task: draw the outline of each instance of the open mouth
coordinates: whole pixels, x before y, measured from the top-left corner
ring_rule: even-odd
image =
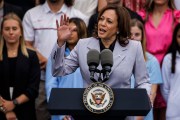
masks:
[[[101,34],[106,32],[106,30],[101,28],[99,28],[99,33],[101,33]]]

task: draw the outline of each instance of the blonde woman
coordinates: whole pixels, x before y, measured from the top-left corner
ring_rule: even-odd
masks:
[[[0,83],[0,95],[1,95],[0,99],[1,103],[0,112],[0,120],[36,120],[35,109],[35,98],[37,97],[38,93],[39,84],[40,78],[40,67],[36,52],[26,48],[24,41],[22,24],[20,19],[17,15],[13,13],[8,13],[3,19],[1,26],[0,49]]]

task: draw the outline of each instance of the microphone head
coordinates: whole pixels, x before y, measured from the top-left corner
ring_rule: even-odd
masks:
[[[113,66],[113,55],[112,51],[108,49],[103,49],[105,50],[102,50],[100,55],[101,59],[101,65],[103,66],[107,66],[107,65],[111,67]]]
[[[99,51],[98,51],[95,49],[91,49],[87,54],[87,63],[90,67],[90,65],[95,65],[97,67],[99,64],[100,59],[100,55]]]

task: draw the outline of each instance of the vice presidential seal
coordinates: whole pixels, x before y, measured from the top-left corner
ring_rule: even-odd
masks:
[[[83,101],[85,106],[90,112],[94,113],[99,114],[103,113],[107,111],[111,108],[112,105],[114,100],[114,96],[113,92],[111,88],[105,84],[104,83],[96,82],[97,83],[92,83],[90,86],[85,89],[83,96]]]

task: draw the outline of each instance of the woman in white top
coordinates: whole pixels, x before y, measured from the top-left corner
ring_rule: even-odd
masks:
[[[180,82],[180,24],[178,24],[175,28],[173,35],[173,40],[169,50],[169,52],[165,57],[162,66],[162,75],[164,83],[161,87],[162,93],[163,96],[167,103],[167,109],[166,116],[166,120],[180,120],[180,103],[179,105],[180,97],[180,86],[179,88]]]

